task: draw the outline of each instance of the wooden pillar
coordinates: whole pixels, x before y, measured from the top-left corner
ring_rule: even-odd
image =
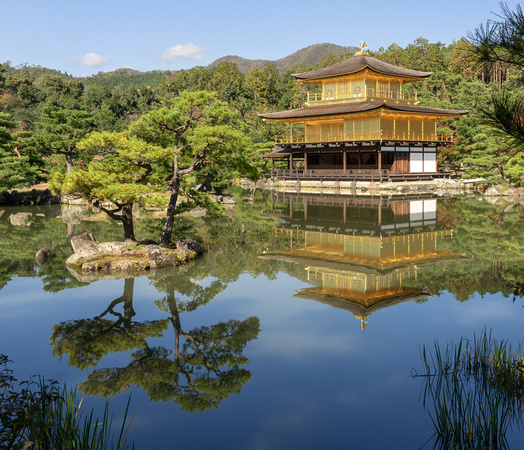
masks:
[[[308,211],[308,204],[306,199],[304,199],[304,220],[307,221]]]
[[[304,171],[307,171],[307,154],[304,150]]]
[[[344,147],[343,154],[343,170],[345,174],[347,167],[347,152],[345,148]]]
[[[377,152],[378,165],[378,169],[379,173],[380,181],[382,181],[382,175],[381,170],[382,168],[381,163],[381,159],[382,153],[380,149],[380,147]]]
[[[393,139],[397,140],[396,139],[396,119],[393,119]]]
[[[293,168],[293,155],[291,152],[289,162],[289,169],[292,170]]]
[[[393,171],[394,173],[398,173],[398,155],[397,150],[395,145],[394,156],[394,164],[393,162],[394,169]]]

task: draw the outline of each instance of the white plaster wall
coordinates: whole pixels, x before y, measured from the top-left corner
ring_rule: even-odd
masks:
[[[437,166],[436,153],[424,153],[424,172],[437,172]]]
[[[410,173],[419,173],[423,172],[423,154],[421,153],[410,153]]]

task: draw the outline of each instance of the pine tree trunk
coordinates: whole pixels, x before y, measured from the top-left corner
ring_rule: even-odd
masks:
[[[130,240],[135,241],[133,218],[132,212],[133,204],[131,203],[127,203],[123,205],[121,219],[123,224],[124,230],[125,240]]]
[[[497,162],[498,163],[494,163],[495,168],[498,170],[503,180],[506,181],[505,175],[504,168],[502,164]]]
[[[171,193],[167,210],[166,215],[166,219],[161,236],[159,242],[159,246],[167,246],[170,242],[173,230],[175,211],[177,201],[180,187],[181,177],[178,170],[178,155],[175,154],[173,168],[174,166],[174,174],[171,187]]]
[[[134,278],[126,278],[124,286],[124,292],[121,298],[124,300],[124,317],[123,319],[124,327],[131,330],[132,324],[132,319],[136,314],[136,313],[133,307],[134,289]]]
[[[166,288],[167,302],[169,309],[171,313],[171,322],[173,326],[174,334],[174,355],[176,360],[181,358],[180,347],[180,335],[183,333],[181,327],[181,323],[179,313],[177,307],[176,299],[174,293],[173,278],[166,278]]]
[[[72,153],[70,152],[65,152],[66,170],[67,174],[69,174],[72,170],[73,166],[72,157]]]

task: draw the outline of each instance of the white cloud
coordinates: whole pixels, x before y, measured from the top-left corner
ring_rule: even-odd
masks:
[[[205,49],[202,48],[192,43],[184,45],[176,45],[165,50],[162,56],[162,60],[172,62],[179,58],[186,59],[202,60],[205,56]]]
[[[86,53],[81,59],[81,60],[77,62],[78,64],[90,67],[98,67],[110,61],[109,59],[97,54],[93,53]]]

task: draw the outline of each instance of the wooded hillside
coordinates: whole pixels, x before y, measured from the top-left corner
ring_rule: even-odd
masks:
[[[83,167],[91,156],[76,149],[76,144],[93,131],[122,132],[145,114],[178,97],[184,92],[208,91],[217,93],[218,99],[225,102],[240,115],[248,130],[250,144],[245,151],[246,158],[264,174],[268,170],[260,156],[273,148],[274,136],[283,132],[282,124],[262,121],[257,114],[303,106],[309,89],[316,89],[295,81],[291,74],[325,67],[351,57],[356,48],[320,44],[305,48],[274,62],[245,60],[238,57],[224,57],[208,67],[197,66],[189,70],[140,72],[124,69],[83,78],[76,78],[48,68],[26,66],[13,68],[8,62],[0,65],[0,111],[3,115],[0,149],[4,158],[17,158],[20,163],[15,178],[2,173],[8,168],[0,169],[0,192],[38,178],[44,179],[54,172],[73,167]],[[513,97],[523,91],[522,69],[504,60],[480,64],[474,50],[480,47],[463,39],[449,46],[419,38],[404,48],[394,44],[370,53],[378,59],[411,69],[435,72],[429,79],[405,87],[417,92],[420,105],[442,108],[473,110],[467,116],[440,125],[448,126],[454,137],[454,142],[439,152],[439,169],[469,177],[484,177],[487,183],[497,183],[501,180],[521,185],[524,172],[520,145],[508,139],[484,119],[482,112],[492,103],[492,93],[504,87]]]

